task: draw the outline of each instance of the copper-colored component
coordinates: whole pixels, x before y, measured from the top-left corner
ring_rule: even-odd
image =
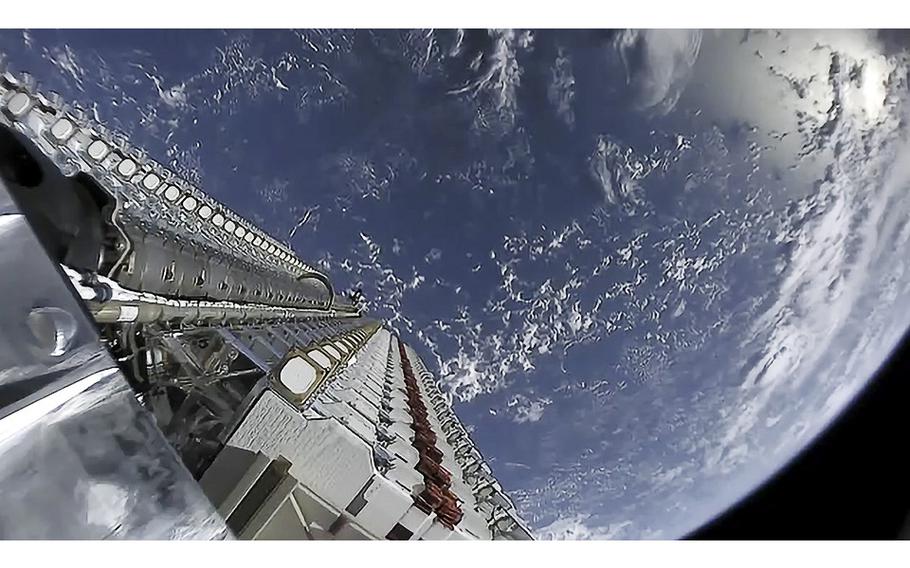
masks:
[[[424,477],[424,489],[415,499],[416,505],[426,512],[433,510],[440,521],[451,529],[461,521],[463,512],[457,502],[457,498],[450,489],[453,475],[441,465],[443,453],[436,445],[437,437],[428,420],[428,414],[403,343],[399,339],[399,350],[401,358],[409,413],[414,421],[411,426],[415,433],[413,445],[418,452],[419,460],[415,467]]]

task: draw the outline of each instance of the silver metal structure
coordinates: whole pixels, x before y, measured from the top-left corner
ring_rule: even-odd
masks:
[[[73,538],[528,539],[532,536],[417,353],[382,325],[363,316],[359,296],[339,296],[328,277],[304,262],[288,247],[130,145],[125,137],[92,121],[54,95],[43,95],[28,76],[0,74],[0,261],[6,269],[1,284],[3,324],[0,328],[0,538]]]

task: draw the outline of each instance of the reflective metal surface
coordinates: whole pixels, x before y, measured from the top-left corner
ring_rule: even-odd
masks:
[[[231,536],[228,530],[146,411],[140,408],[131,389],[100,341],[82,306],[67,285],[61,270],[50,260],[4,186],[0,182],[0,263],[7,268],[0,279],[2,325],[0,329],[0,539],[54,538],[63,539],[123,538],[138,539],[217,539]]]
[[[276,240],[200,190],[152,160],[139,158],[140,151],[130,146],[124,136],[83,117],[57,97],[46,97],[20,76],[0,72],[0,125],[8,129],[1,145],[14,154],[24,145],[30,168],[19,167],[17,183],[31,187],[71,186],[73,190],[57,193],[60,199],[73,200],[76,194],[94,195],[104,226],[97,235],[63,226],[68,223],[89,226],[88,214],[72,215],[75,210],[54,213],[47,196],[32,203],[34,192],[22,197],[38,210],[47,210],[48,219],[58,235],[78,243],[79,252],[97,249],[100,255],[78,255],[83,269],[97,270],[131,289],[169,296],[262,303],[286,307],[353,309],[345,299],[337,303],[330,279],[298,258],[287,245]],[[50,178],[21,176],[39,167]]]
[[[0,418],[41,396],[91,374],[115,367],[98,341],[94,328],[62,280],[60,272],[49,260],[20,212],[3,187],[0,191],[0,263],[6,268],[0,278],[0,319]]]

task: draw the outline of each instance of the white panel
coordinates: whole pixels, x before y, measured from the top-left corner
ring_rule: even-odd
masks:
[[[356,522],[379,538],[384,538],[407,511],[413,503],[412,497],[402,488],[381,476],[377,476],[364,495],[367,504],[355,517]]]
[[[394,395],[389,399],[389,405],[395,409],[399,409],[405,411],[408,407],[407,402],[401,397]]]
[[[122,305],[118,317],[118,321],[132,321],[136,320],[139,314],[139,307],[135,306],[126,305]]]
[[[89,146],[87,150],[88,155],[93,159],[99,161],[107,155],[109,151],[109,149],[103,141],[99,140],[94,140]],[[14,99],[10,101],[11,103],[15,100],[15,96]]]
[[[390,418],[396,422],[396,424],[402,424],[407,425],[412,423],[412,419],[409,413],[401,409],[393,408],[389,413]],[[407,428],[410,430],[410,427]]]
[[[414,437],[414,432],[409,425],[402,422],[395,422],[387,427],[387,431],[393,434],[395,434],[406,440],[410,440]]]
[[[376,407],[378,408],[381,404],[381,399],[380,395],[379,395],[368,388],[364,388],[358,391],[362,396]]]
[[[291,462],[290,474],[323,499],[341,511],[347,506],[373,473],[372,448],[334,418],[306,421],[301,414],[285,403],[271,391],[266,391],[253,407],[247,417],[231,437],[228,444],[254,451],[261,451],[273,459],[281,454]]]
[[[405,463],[396,463],[395,467],[385,474],[390,480],[395,481],[402,485],[406,491],[410,490],[412,495],[419,493],[423,486],[424,481],[423,476],[409,465]],[[416,490],[419,486],[420,490]]]
[[[359,422],[363,428],[373,432],[375,428],[373,423],[369,422],[366,418],[360,415],[350,406],[344,402],[327,402],[322,405],[322,409],[327,417],[331,416],[337,418],[346,424],[355,422]],[[376,434],[371,434],[367,439],[374,439]],[[361,427],[351,427],[356,430],[361,431]]]
[[[490,540],[492,536],[486,521],[479,513],[467,507],[463,508],[464,515],[458,526],[462,530],[470,532],[476,538],[484,540]]]
[[[278,509],[272,517],[255,538],[257,540],[303,540],[307,539],[307,533],[290,500],[286,500]]]
[[[324,530],[328,530],[339,517],[339,513],[328,508],[310,495],[303,489],[298,487],[292,494],[291,498],[295,499],[311,529],[315,527]]]
[[[341,384],[337,381],[333,381],[331,390],[334,397],[341,401],[346,402],[350,401],[354,395],[354,384]]]
[[[256,453],[230,446],[226,446],[217,456],[201,478],[200,485],[207,496],[217,508],[219,514],[226,518],[234,511],[243,498],[265,470],[271,461],[269,457],[260,453]]]
[[[398,522],[413,533],[420,527],[427,518],[428,515],[412,504],[403,517]]]
[[[335,540],[370,540],[370,536],[357,527],[351,524],[345,524],[334,536]]]
[[[450,536],[448,540],[474,540],[478,538],[476,535],[472,535],[460,530],[459,530],[457,526],[455,531],[452,531],[452,535]]]
[[[52,135],[59,140],[62,140],[68,138],[74,130],[73,124],[68,120],[64,118],[54,123],[50,130]]]
[[[312,386],[316,379],[317,373],[316,369],[308,362],[300,357],[294,357],[289,359],[280,372],[279,377],[282,384],[292,392],[299,395],[304,394]]]
[[[180,195],[180,191],[176,186],[170,185],[165,189],[164,194],[165,198],[171,201],[176,200]]]
[[[412,466],[418,462],[419,458],[419,452],[411,444],[400,439],[396,438],[388,447],[390,451],[391,451],[402,457],[406,462]]]
[[[470,487],[461,481],[459,478],[458,469],[453,473],[453,477],[451,485],[451,491],[463,501],[468,502],[473,502],[473,496]]]
[[[318,350],[314,349],[307,352],[307,355],[315,362],[321,366],[325,369],[328,369],[331,365],[331,361],[325,354]]]
[[[452,536],[452,531],[437,521],[434,521],[433,523],[421,538],[424,540],[446,540]]]
[[[461,477],[461,466],[451,458],[444,455],[442,461],[441,465],[448,471],[453,474],[453,477]]]
[[[348,402],[355,409],[364,415],[370,418],[374,421],[378,421],[378,408],[372,405],[358,392],[354,392]]]
[[[367,441],[372,444],[376,439],[376,432],[374,424],[361,415],[353,411],[349,410],[341,420],[358,435]]]

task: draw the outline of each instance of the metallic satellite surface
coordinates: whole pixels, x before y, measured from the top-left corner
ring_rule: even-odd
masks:
[[[303,263],[285,246],[130,145],[124,137],[91,120],[56,94],[43,95],[29,76],[6,73],[0,77],[0,158],[4,187],[0,223],[4,238],[4,258],[10,271],[23,271],[4,280],[5,308],[0,414],[2,460],[0,538],[221,538],[301,540],[328,539],[529,539],[533,538],[417,354],[378,323],[363,318],[357,294],[338,296],[328,277]]]
[[[356,344],[378,369],[384,355],[402,375],[382,373],[371,388],[365,375],[338,379],[383,397],[386,384],[404,393],[394,411],[423,416],[423,370],[438,378],[440,390],[502,489],[503,536],[528,531],[540,538],[674,538],[684,535],[739,501],[788,463],[854,399],[910,326],[906,248],[910,238],[907,151],[908,39],[902,32],[854,30],[619,30],[37,31],[0,31],[0,48],[16,78],[31,72],[41,93],[58,92],[82,120],[115,135],[102,147],[76,141],[80,165],[49,158],[66,178],[85,167],[101,169],[116,188],[147,170],[107,161],[127,143],[133,165],[161,164],[145,191],[141,177],[106,231],[88,238],[108,251],[100,260],[79,246],[57,248],[70,290],[85,304],[84,321],[45,311],[32,316],[32,327],[80,325],[94,317],[118,369],[133,375],[130,353],[147,348],[111,331],[133,317],[142,326],[167,318],[282,320],[332,310],[333,326],[291,332],[316,342],[366,329],[372,335]],[[226,421],[214,402],[197,424],[178,412],[161,433],[177,445],[191,475],[207,466]],[[67,243],[84,228],[52,221],[57,214],[95,208],[104,222],[113,211],[89,189],[88,198],[54,205],[21,191],[15,208],[46,210],[45,220],[30,224],[36,237]],[[267,347],[282,339],[239,325],[235,345],[249,344],[227,367],[245,385],[263,368],[288,362]],[[240,428],[235,459],[251,471],[268,472],[277,497],[300,471],[256,447],[256,435]],[[148,340],[204,359],[234,343],[219,332],[200,339],[153,332]],[[181,384],[214,371],[180,360],[159,374]],[[449,523],[458,516],[447,492],[463,491],[451,481],[428,493]],[[136,401],[165,415],[183,399],[148,396]],[[222,392],[207,384],[206,396],[231,406],[254,391]],[[318,526],[346,537],[364,527],[324,521]],[[436,451],[394,446],[418,462]],[[27,286],[8,279],[11,294],[26,303]],[[295,389],[312,384],[302,370],[287,377]],[[4,121],[26,107],[4,98]],[[424,403],[430,430],[445,421]],[[47,386],[42,378],[16,396],[31,396]],[[85,262],[102,267],[97,278],[85,278]],[[393,335],[403,340],[413,383]],[[358,432],[360,412],[339,433]],[[223,207],[217,231],[208,231],[216,208]],[[161,185],[171,175],[184,181],[173,190]],[[381,536],[414,536],[407,526]],[[137,257],[115,243],[136,243]],[[162,236],[180,227],[180,243]],[[111,369],[104,358],[85,364]],[[187,433],[208,428],[200,441]]]

